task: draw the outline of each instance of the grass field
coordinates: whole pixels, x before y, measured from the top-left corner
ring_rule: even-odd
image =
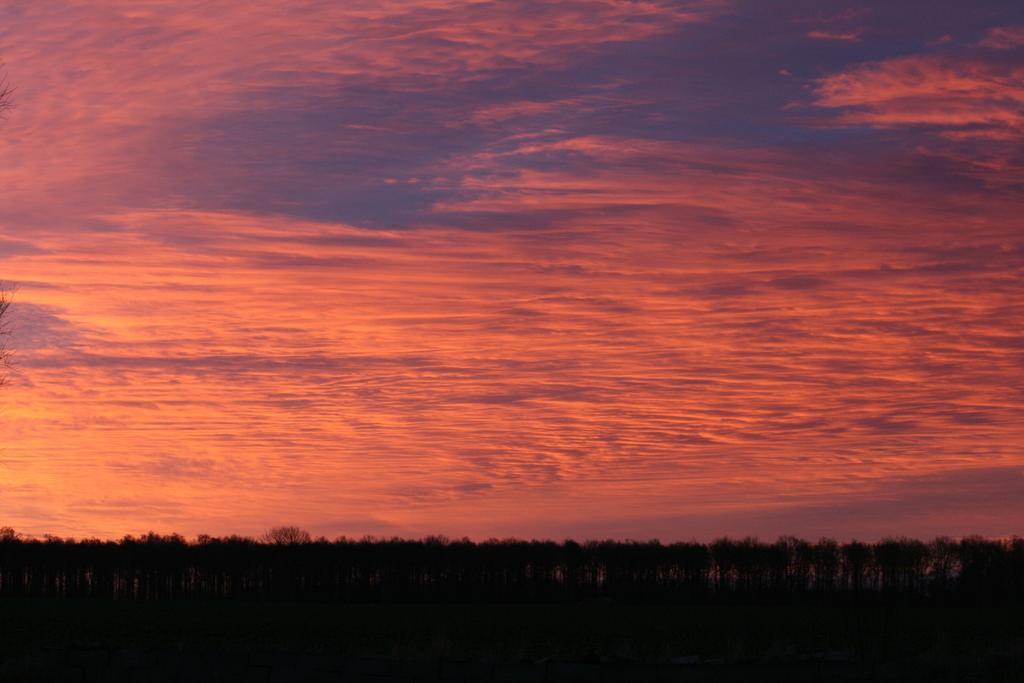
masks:
[[[643,662],[689,656],[730,661],[749,661],[833,652],[863,661],[921,656],[972,657],[1000,651],[1019,658],[1024,636],[1024,619],[1017,609],[917,608],[900,609],[796,607],[720,607],[636,606],[609,604],[566,606],[540,605],[334,605],[285,603],[0,600],[0,652],[48,646],[99,646],[231,651],[265,649],[404,658],[436,656],[512,659],[622,657]]]

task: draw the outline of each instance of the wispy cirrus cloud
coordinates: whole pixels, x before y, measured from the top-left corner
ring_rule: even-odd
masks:
[[[409,145],[409,124],[382,95],[405,100],[441,127],[450,112],[437,92],[457,92],[475,84],[527,77],[532,69],[565,69],[610,46],[640,41],[707,18],[718,11],[714,3],[615,2],[591,0],[553,5],[549,3],[458,3],[425,0],[409,3],[294,3],[285,9],[233,2],[161,4],[131,7],[122,3],[65,2],[46,8],[28,5],[11,10],[0,33],[11,78],[18,83],[20,115],[8,121],[3,144],[9,159],[0,177],[19,202],[36,202],[56,191],[84,211],[143,198],[158,203],[169,197],[221,203],[247,200],[243,190],[225,187],[219,192],[182,183],[181,178],[197,171],[207,178],[237,175],[252,163],[270,163],[266,157],[247,160],[230,136],[241,118],[252,139],[287,162],[285,151],[266,148],[265,127],[290,114],[299,126],[306,119],[334,118],[337,127],[328,144],[336,154],[354,153],[368,135],[394,149],[397,140]],[[344,102],[345,113],[336,106],[317,111],[324,102]],[[216,151],[216,140],[228,138],[231,149]],[[304,150],[309,134],[290,140]],[[288,181],[280,176],[296,170],[281,167],[274,182]]]
[[[1003,50],[1024,47],[1024,26],[1003,26],[989,29],[984,38],[980,41],[980,45],[985,47]]]
[[[812,30],[807,33],[807,37],[816,40],[822,40],[846,42],[858,42],[861,38],[860,32],[854,31],[844,31]]]
[[[912,126],[927,126],[957,134],[969,133],[981,137],[991,134],[997,137],[1011,131],[1018,135],[1024,123],[1024,68],[1017,64],[990,62],[944,55],[915,55],[857,65],[819,80],[815,88],[815,106],[842,110],[836,121],[844,125],[867,125],[879,127]]]

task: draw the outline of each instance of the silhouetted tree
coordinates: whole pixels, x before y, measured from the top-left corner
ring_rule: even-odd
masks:
[[[279,527],[262,539],[200,536],[193,544],[176,535],[150,534],[113,541],[23,538],[8,528],[0,528],[0,597],[110,598],[144,600],[185,599],[254,599],[359,602],[566,603],[600,597],[630,603],[723,604],[868,604],[1024,605],[1024,540],[938,539],[928,544],[912,539],[886,539],[877,543],[821,541],[814,543],[786,537],[768,545],[753,539],[721,539],[710,544],[600,541],[587,543],[490,539],[480,543],[436,537],[422,539],[313,539],[296,527]]]
[[[262,541],[269,544],[283,545],[306,544],[312,542],[311,535],[306,531],[296,526],[282,526],[273,528],[263,535]]]

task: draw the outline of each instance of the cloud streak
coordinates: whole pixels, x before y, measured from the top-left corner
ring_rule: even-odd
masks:
[[[857,65],[845,71],[820,79],[816,89],[818,106],[845,110],[839,119],[843,123],[888,127],[904,125],[921,125],[948,128],[976,127],[1020,130],[1022,123],[1021,105],[1024,101],[1024,66],[978,62],[935,55],[907,57]]]

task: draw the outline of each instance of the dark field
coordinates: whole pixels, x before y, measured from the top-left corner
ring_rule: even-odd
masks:
[[[890,539],[871,544],[785,538],[772,543],[722,539],[709,544],[545,541],[362,540],[263,542],[241,538],[186,540],[153,535],[114,542],[22,539],[10,534],[0,545],[0,681],[378,681],[828,681],[1024,681],[1024,540]]]
[[[6,680],[26,680],[34,673],[45,681],[58,674],[67,680],[501,680],[503,669],[519,667],[509,680],[641,680],[1024,680],[1024,621],[1018,608],[739,607],[628,606],[602,602],[567,605],[360,605],[185,601],[150,602],[10,599],[0,601],[0,659]],[[165,677],[154,678],[140,662],[164,662],[151,665]],[[124,662],[126,658],[137,663],[134,675]]]

